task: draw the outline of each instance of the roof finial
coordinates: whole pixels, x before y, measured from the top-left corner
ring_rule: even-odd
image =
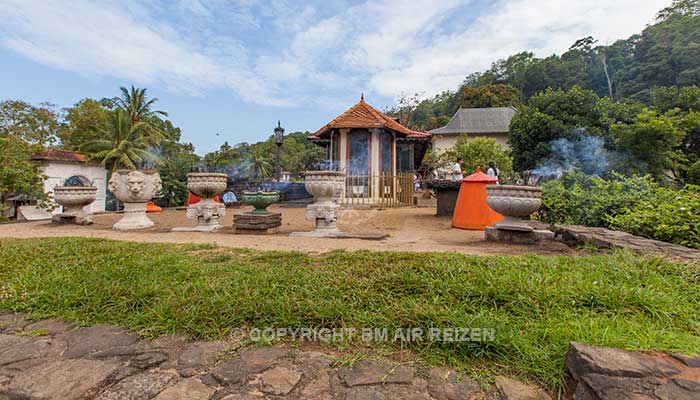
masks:
[[[279,119],[278,122],[278,127],[281,127],[281,123]]]
[[[364,94],[365,93],[361,92],[361,102],[365,101],[364,100]]]

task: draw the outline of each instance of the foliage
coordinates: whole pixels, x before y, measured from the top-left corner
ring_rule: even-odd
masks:
[[[578,172],[571,172],[566,174],[559,180],[553,180],[543,183],[542,204],[538,214],[538,218],[548,223],[571,224],[598,227],[609,227],[609,220],[621,214],[627,213],[637,203],[647,198],[652,198],[659,187],[649,176],[628,178],[614,172],[608,180],[592,175],[588,175]]]
[[[187,186],[187,174],[193,170],[193,166],[199,162],[199,157],[194,152],[194,147],[190,144],[182,144],[175,141],[169,140],[163,142],[160,148],[160,156],[157,161],[157,166],[162,182],[162,187],[161,194],[167,207],[173,207],[186,205],[189,194]]]
[[[603,101],[593,92],[576,86],[567,91],[549,89],[533,97],[530,101],[528,109],[515,115],[511,123],[509,138],[514,158],[514,168],[518,171],[523,171],[535,169],[540,161],[547,159],[550,153],[550,142],[560,138],[569,139],[575,139],[580,129],[585,129],[587,134],[594,136],[603,136],[606,131],[609,120],[609,113],[612,109],[607,107],[608,101]]]
[[[42,103],[37,107],[25,102],[16,100],[5,100],[0,103],[0,137],[5,137],[12,135],[29,143],[43,146],[47,146],[56,142],[59,129],[58,113],[54,110],[55,106],[49,103]]]
[[[31,156],[37,153],[40,148],[38,145],[30,145],[22,139],[13,135],[0,137],[0,212],[5,205],[5,200],[8,195],[17,195],[21,194],[35,197],[41,200],[47,198],[43,190],[43,176],[40,168],[38,164],[30,161]]]
[[[514,180],[514,174],[510,152],[492,138],[485,138],[481,137],[471,138],[466,135],[462,135],[458,139],[454,147],[438,155],[435,167],[450,169],[458,157],[462,158],[464,163],[462,168],[466,176],[477,170],[480,166],[484,174],[490,162],[494,162],[499,171],[499,178],[501,182],[509,182]]]
[[[674,170],[675,164],[683,161],[682,153],[678,149],[686,135],[683,131],[679,130],[673,120],[669,116],[659,115],[652,111],[646,111],[641,113],[633,124],[616,124],[611,127],[610,136],[614,138],[618,149],[624,150],[630,160],[623,164],[623,171],[629,174],[640,174],[648,173],[658,178],[663,177],[666,170]]]
[[[465,108],[513,107],[519,108],[523,105],[520,100],[521,95],[519,90],[509,85],[497,84],[491,84],[476,87],[464,86],[459,93],[460,101],[460,106]]]
[[[700,54],[697,50],[697,44],[700,40],[700,0],[680,0],[660,12],[656,23],[647,27],[640,33],[608,45],[598,45],[594,38],[588,37],[577,40],[566,53],[539,59],[531,52],[522,52],[495,62],[485,71],[469,75],[459,88],[420,102],[412,113],[407,125],[416,129],[433,129],[445,123],[435,124],[438,120],[452,117],[459,105],[463,89],[483,87],[487,85],[510,85],[522,94],[521,100],[526,103],[539,93],[548,89],[565,90],[578,86],[615,101],[629,99],[651,103],[656,87],[700,85]]]
[[[275,169],[277,145],[273,137],[269,137],[267,140],[253,144],[243,143],[232,146],[226,142],[216,151],[206,154],[203,159],[208,168],[225,171],[233,175],[245,176],[249,179],[258,180],[274,177]],[[314,169],[316,165],[324,160],[324,149],[308,140],[309,132],[295,132],[285,136],[281,149],[280,163],[283,169],[290,172],[294,176],[299,177],[304,171]]]
[[[700,186],[687,185],[682,191],[672,188],[660,188],[656,190],[653,196],[644,198],[633,205],[626,212],[610,218],[609,223],[612,228],[622,230],[637,235],[644,236],[663,241],[670,242],[693,248],[700,249]]]
[[[61,144],[65,149],[74,150],[79,150],[84,144],[98,139],[100,134],[107,128],[110,117],[110,111],[104,103],[90,98],[85,98],[71,107],[64,109],[64,122],[59,133]]]
[[[156,156],[148,151],[160,142],[160,137],[154,137],[146,133],[146,122],[132,122],[128,113],[120,109],[111,113],[108,125],[100,137],[82,146],[81,149],[87,152],[91,158],[99,161],[107,168],[112,171],[122,168],[131,169],[142,168],[155,161]]]
[[[700,161],[696,161],[688,170],[688,183],[692,184],[693,185],[700,185]]]
[[[0,241],[0,309],[29,312],[32,318],[59,317],[82,324],[111,323],[131,328],[148,337],[177,333],[205,339],[219,339],[245,327],[386,328],[424,328],[482,327],[495,329],[494,341],[464,342],[357,343],[356,351],[392,350],[415,355],[420,361],[483,373],[486,365],[491,374],[503,373],[533,377],[553,388],[562,385],[567,373],[563,361],[569,341],[631,349],[651,349],[695,353],[700,346],[700,335],[696,321],[700,320],[700,291],[696,269],[688,265],[623,253],[584,257],[481,257],[442,253],[351,252],[337,251],[323,254],[219,248],[211,245],[150,244],[79,238],[28,239],[4,239]]]

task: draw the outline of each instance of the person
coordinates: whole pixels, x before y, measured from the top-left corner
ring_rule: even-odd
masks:
[[[460,156],[456,161],[453,167],[453,180],[457,181],[461,181],[463,178],[462,168],[461,167],[462,159]]]
[[[499,172],[497,167],[496,167],[494,162],[490,162],[489,165],[489,167],[487,171],[487,175],[491,177],[496,179],[496,183],[498,183],[499,179]]]

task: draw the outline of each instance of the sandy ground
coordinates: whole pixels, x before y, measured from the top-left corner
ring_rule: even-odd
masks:
[[[248,211],[252,208],[229,209],[222,221],[223,229],[216,233],[180,232],[170,232],[171,227],[196,225],[194,221],[186,218],[184,210],[169,209],[161,213],[148,214],[156,226],[145,230],[124,232],[115,231],[110,228],[122,215],[111,213],[94,216],[95,223],[91,226],[57,225],[48,221],[0,224],[0,237],[26,238],[58,236],[75,236],[146,242],[179,243],[215,243],[221,246],[251,248],[265,250],[293,250],[325,252],[337,249],[389,251],[430,251],[453,252],[478,255],[547,254],[576,255],[577,252],[560,243],[552,242],[530,246],[498,244],[484,241],[482,231],[468,231],[451,228],[451,219],[435,216],[435,208],[409,208],[378,210],[346,210],[339,225],[342,230],[355,233],[389,233],[389,238],[380,240],[300,238],[288,236],[290,232],[311,230],[313,225],[305,220],[305,208],[282,208],[272,205],[269,210],[283,213],[283,223],[279,233],[270,235],[245,235],[233,234],[232,224],[233,214]]]

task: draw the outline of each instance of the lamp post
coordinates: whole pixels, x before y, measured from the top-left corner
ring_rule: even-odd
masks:
[[[278,126],[274,130],[275,141],[277,145],[276,160],[276,167],[277,181],[281,183],[282,178],[281,161],[281,147],[283,143],[284,137],[284,128],[281,127],[280,121],[278,121]]]

